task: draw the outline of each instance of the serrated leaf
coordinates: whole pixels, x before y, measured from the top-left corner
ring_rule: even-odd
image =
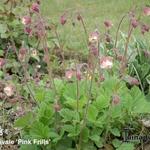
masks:
[[[124,143],[122,144],[121,145],[121,146],[115,150],[134,150],[134,144],[130,143]]]
[[[98,111],[96,107],[94,105],[90,105],[88,111],[87,115],[87,119],[92,122],[95,122],[98,115]]]
[[[23,128],[27,126],[32,124],[33,114],[29,112],[30,113],[28,113],[25,115],[16,120],[14,125],[15,127],[19,127]]]
[[[119,137],[120,135],[120,130],[118,128],[114,128],[110,130],[113,135]]]

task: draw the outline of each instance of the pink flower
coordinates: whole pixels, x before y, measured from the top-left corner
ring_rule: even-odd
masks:
[[[103,69],[108,69],[112,68],[113,64],[113,58],[109,56],[103,56],[102,58],[101,56],[100,63],[100,67]]]
[[[19,49],[18,59],[21,61],[25,61],[26,56],[27,52],[27,49],[22,47],[22,48]]]
[[[150,7],[145,7],[143,10],[144,15],[146,16],[150,16]]]
[[[89,35],[89,42],[91,43],[92,42],[96,42],[94,41],[98,42],[99,38],[99,33],[97,29]]]
[[[105,79],[104,75],[102,73],[99,78],[100,82],[104,81]]]
[[[5,65],[5,61],[4,58],[0,58],[0,68],[1,68]]]
[[[55,102],[54,107],[55,112],[57,112],[61,110],[61,108],[59,104],[57,103],[59,102]]]
[[[7,85],[6,87],[5,85],[4,92],[8,97],[9,97],[13,96],[14,92],[14,87],[11,85]]]
[[[94,56],[98,56],[99,52],[98,48],[94,45],[90,45],[89,48],[91,52]]]
[[[79,13],[77,16],[77,20],[79,21],[83,18],[82,17]]]
[[[106,28],[110,29],[113,25],[112,21],[111,20],[108,20],[104,21],[104,24]]]
[[[32,33],[32,29],[29,27],[25,27],[24,32],[27,34],[31,35]]]
[[[144,56],[148,58],[150,58],[150,51],[146,50],[144,52]]]
[[[131,85],[139,85],[139,81],[135,78],[130,76],[126,76],[128,77],[125,77],[125,81],[129,83]]]
[[[144,24],[141,26],[141,30],[142,34],[145,34],[145,32],[149,32],[150,28],[148,25]]]
[[[67,21],[67,19],[65,14],[61,16],[60,18],[60,22],[63,26]]]
[[[80,70],[78,69],[77,68],[76,76],[77,80],[81,80],[82,79],[82,75]]]
[[[137,27],[139,23],[138,22],[135,18],[132,18],[131,20],[131,24],[133,28],[136,28]]]
[[[35,12],[39,13],[40,8],[39,10],[39,4],[37,3],[33,3],[31,7],[31,9],[34,13]]]
[[[23,17],[22,18],[22,24],[27,25],[31,24],[31,17],[29,16],[25,16]]]
[[[113,95],[112,100],[112,104],[114,105],[118,105],[120,102],[120,97],[117,95]]]
[[[71,79],[74,75],[74,71],[72,70],[68,70],[65,72],[65,76],[67,79]]]

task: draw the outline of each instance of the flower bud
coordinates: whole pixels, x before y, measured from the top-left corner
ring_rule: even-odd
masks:
[[[0,68],[2,68],[5,64],[5,59],[4,58],[0,58]]]
[[[33,3],[31,7],[32,12],[40,13],[39,12],[40,8],[39,10],[39,4],[37,3]]]
[[[133,28],[136,28],[137,27],[139,23],[138,22],[135,18],[132,18],[131,20],[131,24]]]
[[[76,76],[77,80],[81,81],[80,80],[82,79],[82,75],[80,70],[77,69]]]
[[[55,102],[54,107],[55,112],[57,112],[61,110],[61,108],[59,104],[57,103],[59,102]]]
[[[103,22],[105,23],[104,24],[107,29],[110,29],[113,25],[111,20],[107,20]]]
[[[112,100],[112,105],[118,105],[120,102],[120,97],[117,95],[113,95]]]
[[[60,22],[63,26],[67,21],[67,19],[65,14],[61,16],[60,18]]]

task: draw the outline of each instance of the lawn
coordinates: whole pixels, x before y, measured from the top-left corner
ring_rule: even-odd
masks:
[[[136,7],[136,11],[137,17],[139,16],[142,11],[143,7],[150,4],[149,0],[96,0],[46,0],[42,2],[42,10],[43,16],[47,17],[49,20],[57,24],[58,24],[58,34],[61,34],[60,38],[64,44],[64,50],[70,50],[82,52],[86,55],[88,53],[85,38],[85,34],[83,28],[82,28],[80,23],[79,23],[76,18],[78,11],[84,18],[85,23],[88,33],[89,33],[97,29],[99,30],[101,35],[101,39],[103,39],[103,35],[105,31],[104,22],[106,20],[111,20],[113,24],[113,26],[110,32],[112,35],[112,37],[115,37],[116,32],[119,22],[124,14],[128,12],[132,9]],[[134,33],[132,37],[136,36],[137,39],[142,38],[150,45],[149,39],[150,37],[149,33],[145,34],[145,36],[141,35],[141,32],[139,27],[138,29],[134,30]],[[124,33],[127,33],[129,25],[129,20],[130,19],[126,18],[123,23],[121,27],[120,31]],[[67,24],[64,25],[66,26],[61,26],[60,21],[60,16],[64,14],[65,13],[66,13],[68,18],[67,20]],[[150,23],[150,19],[147,17],[142,17],[142,21],[143,21],[149,24]],[[74,27],[72,24],[73,22],[75,25]]]

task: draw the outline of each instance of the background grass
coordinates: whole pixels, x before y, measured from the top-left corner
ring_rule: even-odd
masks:
[[[43,15],[47,17],[54,22],[58,24],[59,35],[60,33],[61,35],[61,39],[65,42],[67,47],[77,50],[81,49],[85,49],[85,42],[83,37],[85,36],[82,27],[81,29],[81,24],[76,20],[76,16],[77,12],[80,12],[84,17],[88,31],[89,32],[93,31],[97,27],[101,33],[104,33],[104,26],[103,22],[108,19],[112,21],[114,25],[111,31],[113,36],[115,34],[117,27],[118,24],[122,16],[132,8],[137,6],[137,14],[139,15],[145,5],[150,5],[150,0],[45,0],[43,1],[42,2],[42,9]],[[59,20],[60,16],[65,12],[68,14],[69,18],[67,23],[65,26],[61,26],[59,22]],[[128,26],[128,19],[126,19],[121,28],[121,31],[126,32],[127,32]],[[140,32],[140,29],[136,29],[133,34],[137,37],[143,37]],[[143,17],[142,20],[143,21],[150,25],[150,17]],[[144,37],[147,41],[148,43],[150,37],[149,33],[146,33]],[[76,26],[72,26],[72,22],[74,22]]]

